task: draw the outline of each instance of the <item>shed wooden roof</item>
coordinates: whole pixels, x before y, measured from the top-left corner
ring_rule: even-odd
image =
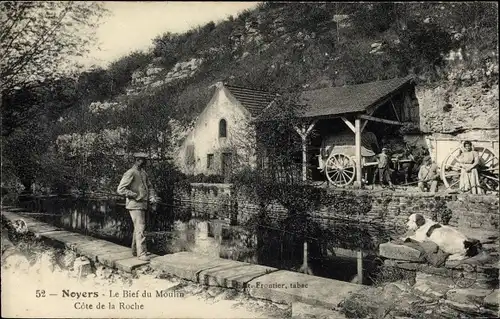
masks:
[[[299,99],[299,104],[306,106],[301,117],[315,117],[337,115],[349,113],[357,113],[366,111],[368,108],[381,102],[392,94],[398,91],[413,81],[413,77],[409,76],[404,78],[398,78],[355,85],[339,87],[334,87],[305,91],[301,95]]]
[[[277,96],[277,94],[265,91],[253,89],[230,85],[224,84],[224,85],[239,102],[251,113],[252,117],[257,117],[262,113],[263,109],[267,107]]]

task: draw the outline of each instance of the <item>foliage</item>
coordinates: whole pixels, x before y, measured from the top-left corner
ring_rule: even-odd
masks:
[[[283,10],[284,18],[284,24],[285,28],[292,32],[299,30],[305,30],[313,32],[318,30],[317,28],[323,23],[331,20],[332,14],[331,15],[332,4],[320,3],[300,3],[287,7],[287,10]]]
[[[339,214],[350,216],[364,215],[370,211],[372,207],[372,200],[369,196],[365,194],[361,195],[357,195],[352,193],[347,192],[335,193],[330,193],[321,188],[320,203],[326,207],[330,210],[332,210],[334,214],[341,215]]]
[[[212,175],[198,174],[196,175],[188,176],[186,180],[191,183],[224,183],[224,177],[220,175]]]
[[[109,73],[114,85],[113,92],[123,93],[126,86],[131,82],[132,78],[132,73],[138,69],[151,62],[152,56],[143,52],[135,51],[113,62],[108,66],[107,71]]]
[[[464,66],[472,69],[484,64],[483,59],[486,55],[495,62],[497,58],[489,53],[496,52],[497,5],[492,3],[413,3],[409,4],[303,3],[292,6],[274,2],[261,4],[256,10],[244,12],[237,17],[216,24],[211,22],[180,34],[166,33],[154,39],[152,53],[134,52],[112,63],[107,69],[95,68],[71,77],[43,81],[38,85],[4,93],[2,100],[2,131],[5,159],[9,161],[9,175],[22,179],[27,186],[34,179],[57,184],[79,184],[82,189],[115,184],[114,178],[127,166],[126,159],[109,155],[144,150],[157,154],[163,162],[168,159],[173,148],[171,119],[187,122],[193,120],[206,105],[212,92],[209,87],[217,81],[282,93],[275,105],[262,117],[275,120],[257,123],[257,130],[266,138],[258,140],[259,152],[266,152],[267,162],[262,164],[254,177],[263,185],[259,194],[272,194],[277,182],[284,183],[295,194],[300,194],[301,182],[299,172],[301,157],[301,142],[293,126],[305,125],[292,116],[301,109],[295,103],[299,91],[313,86],[319,79],[326,78],[334,85],[354,84],[406,75],[410,73],[436,81],[443,77],[447,64],[443,58],[452,48],[465,48]],[[54,69],[73,54],[83,52],[92,39],[91,32],[76,38],[71,30],[92,28],[104,13],[102,7],[70,2],[66,3],[2,2],[2,9],[6,9],[8,22],[0,37],[4,55],[18,50],[11,58],[19,62],[24,53],[17,75],[8,76],[9,87],[24,84],[9,79],[27,80],[26,73],[45,77],[49,74],[60,75]],[[123,94],[132,81],[132,72],[160,64],[167,70],[178,62],[195,58],[205,59],[195,76],[150,89],[136,97]],[[92,134],[94,139],[88,148],[66,157],[51,147],[59,134]],[[114,101],[125,107],[117,111],[109,109],[96,113],[89,110],[89,103]],[[113,145],[106,141],[103,130],[122,129],[126,131]],[[53,25],[54,31],[36,48],[41,33],[63,16],[61,22]],[[345,26],[335,25],[332,21],[333,15],[349,15]],[[381,51],[375,54],[370,51],[374,42],[381,43]],[[72,179],[65,173],[70,166],[77,166]],[[274,197],[290,205],[295,203],[274,193]],[[9,67],[1,71],[13,73],[12,63],[2,59]],[[34,32],[18,32],[24,27]],[[306,209],[298,203],[298,211]],[[57,40],[52,36],[57,31]]]
[[[55,122],[61,113],[72,106],[76,101],[75,91],[76,87],[76,81],[70,77],[57,80],[49,80],[45,82],[43,86],[32,87],[30,88],[25,87],[2,96],[2,136],[8,136],[15,131],[24,129],[28,125],[37,125],[35,122],[41,119],[50,122]]]
[[[2,1],[0,5],[1,18],[0,23],[3,27],[0,36],[0,80],[0,91],[8,92],[14,89],[39,80],[44,80],[48,78],[56,78],[64,72],[63,65],[70,64],[69,58],[81,56],[87,52],[89,45],[93,43],[93,31],[99,20],[103,17],[105,10],[102,4],[91,2],[81,2],[7,1]]]
[[[401,282],[401,281],[410,283],[415,280],[415,272],[411,270],[407,270],[393,266],[389,266],[382,264],[379,268],[379,270],[376,275],[373,279],[374,285],[375,286],[379,287],[391,282]]]
[[[396,8],[396,3],[369,3],[371,4],[360,5],[353,14],[354,25],[358,31],[367,36],[374,36],[387,30],[395,23],[396,17],[395,6]]]
[[[444,199],[440,198],[436,198],[435,200],[435,204],[433,209],[431,218],[433,220],[443,224],[444,225],[448,225],[450,220],[451,220],[453,214],[451,210],[447,207],[446,202]]]
[[[16,94],[3,97],[7,112],[3,114],[2,161],[6,160],[13,164],[8,168],[3,168],[1,173],[6,174],[5,169],[10,169],[12,174],[18,177],[26,189],[30,189],[32,181],[36,178],[43,178],[44,173],[43,168],[46,164],[43,155],[50,150],[54,132],[50,129],[53,122],[57,120],[59,114],[72,100],[61,83],[57,81],[52,85],[48,85],[43,88],[24,89],[16,92]]]
[[[339,50],[346,49],[341,56],[342,63],[337,67],[337,73],[330,75],[334,83],[350,85],[359,84],[374,81],[385,80],[408,74],[408,70],[399,70],[398,65],[394,63],[394,56],[386,54],[382,55],[366,54],[369,49],[369,43],[364,44],[356,40],[353,40],[339,46]],[[355,41],[359,44],[354,44]]]
[[[148,173],[157,193],[161,200],[161,202],[169,204],[174,203],[174,199],[176,194],[176,190],[180,189],[189,190],[190,187],[186,180],[186,176],[181,172],[176,169],[174,165],[167,161],[154,161],[147,169]]]
[[[401,72],[410,72],[423,75],[432,76],[436,76],[436,66],[443,66],[443,53],[447,52],[455,48],[449,33],[437,25],[432,23],[425,23],[415,20],[409,20],[405,29],[399,31],[398,35],[401,42],[396,45],[392,46],[389,50],[396,60],[400,68]]]

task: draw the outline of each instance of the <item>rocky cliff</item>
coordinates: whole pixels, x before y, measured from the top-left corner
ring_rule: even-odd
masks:
[[[262,5],[235,18],[217,24],[212,23],[179,35],[166,34],[156,38],[149,62],[140,66],[134,71],[123,95],[113,99],[126,105],[133,97],[147,101],[150,96],[156,96],[151,107],[165,107],[164,124],[175,118],[177,132],[187,128],[208,103],[214,83],[221,80],[244,86],[282,92],[361,83],[414,74],[417,78],[417,95],[421,117],[420,131],[424,134],[443,134],[469,138],[498,139],[498,63],[497,38],[490,35],[497,29],[496,14],[491,9],[496,5],[448,4],[349,4],[310,4],[292,5],[271,3]],[[179,140],[183,134],[176,134]]]

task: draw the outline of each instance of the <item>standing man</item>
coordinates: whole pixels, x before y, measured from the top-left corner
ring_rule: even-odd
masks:
[[[418,180],[419,178],[418,185],[420,191],[425,192],[429,188],[431,193],[435,193],[437,189],[439,175],[437,165],[431,161],[430,156],[426,156],[423,161],[418,173]]]
[[[145,218],[146,212],[148,208],[148,202],[155,203],[157,202],[151,183],[144,169],[148,155],[144,153],[134,153],[135,163],[129,170],[125,172],[117,189],[117,193],[126,197],[126,208],[129,212],[133,223],[134,231],[132,237],[132,255],[137,256],[139,260],[147,261],[150,259],[147,255],[146,239],[144,234],[146,225]]]
[[[382,148],[381,153],[377,156],[377,160],[378,164],[377,167],[377,171],[380,183],[383,186],[387,183],[392,190],[394,188],[391,180],[390,159],[387,153],[387,148],[383,147],[385,148]]]

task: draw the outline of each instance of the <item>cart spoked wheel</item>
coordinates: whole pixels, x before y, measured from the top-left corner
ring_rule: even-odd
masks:
[[[350,184],[354,181],[355,177],[355,162],[351,158],[344,154],[339,153],[337,154],[332,154],[327,160],[325,164],[325,172],[328,179],[334,186],[340,187],[344,187]]]
[[[474,150],[478,153],[480,160],[478,167],[478,171],[480,186],[484,192],[499,192],[499,158],[491,149],[484,147],[475,147]],[[441,168],[441,178],[447,189],[454,190],[458,190],[459,188],[461,171],[459,158],[461,150],[457,148],[448,155],[442,163]]]
[[[499,159],[497,155],[489,148],[478,147],[474,149],[479,153],[480,162],[478,171],[480,182],[481,187],[487,192],[498,192],[500,184],[499,183]]]

